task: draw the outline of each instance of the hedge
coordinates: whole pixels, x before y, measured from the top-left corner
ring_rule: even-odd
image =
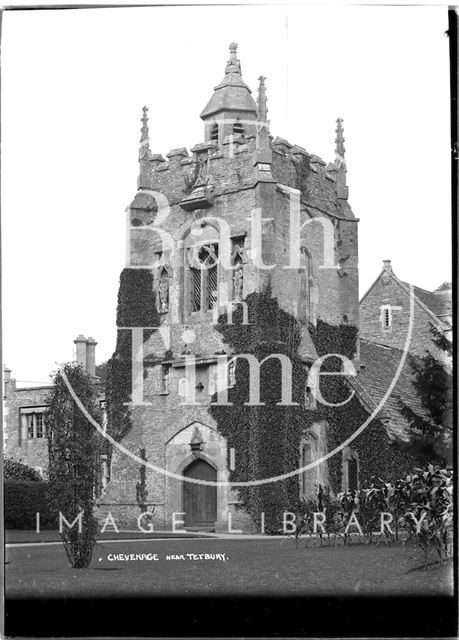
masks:
[[[4,525],[6,529],[36,529],[36,513],[40,512],[40,525],[41,529],[47,529],[56,528],[58,524],[57,516],[53,515],[50,510],[47,496],[48,490],[48,484],[44,482],[6,480],[4,484]]]

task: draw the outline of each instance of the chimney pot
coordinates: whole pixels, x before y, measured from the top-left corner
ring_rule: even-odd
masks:
[[[392,272],[391,260],[386,260],[388,259],[384,260],[383,261],[383,268],[385,271]]]
[[[76,359],[77,363],[81,365],[86,371],[87,367],[87,352],[86,339],[84,335],[81,334],[74,340],[74,344],[76,344]]]
[[[96,375],[96,367],[95,348],[97,344],[96,340],[92,337],[88,337],[86,343],[86,369],[90,376],[95,377]]]

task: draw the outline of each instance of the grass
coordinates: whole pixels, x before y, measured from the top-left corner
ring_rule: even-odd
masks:
[[[208,536],[197,533],[187,533],[155,531],[150,533],[146,532],[127,530],[120,530],[118,534],[112,530],[107,530],[106,532],[98,534],[100,540],[141,539],[174,538],[204,538]],[[11,530],[5,530],[5,544],[61,542],[61,537],[57,529],[49,530],[42,530],[38,533],[33,530]]]
[[[296,547],[292,539],[267,538],[260,540],[232,540],[218,538],[165,540],[159,538],[146,542],[134,541],[97,543],[89,569],[71,569],[61,545],[26,546],[7,549],[6,592],[7,597],[43,597],[152,596],[202,596],[237,595],[270,596],[284,595],[307,596],[336,595],[341,596],[391,595],[451,595],[453,588],[452,565],[433,565],[429,571],[412,571],[421,565],[420,553],[413,547],[397,545],[388,546],[368,546],[355,544],[348,547]],[[158,554],[158,561],[109,561],[109,554]],[[185,554],[225,554],[225,560],[195,559]],[[166,560],[168,554],[183,555],[185,559]]]

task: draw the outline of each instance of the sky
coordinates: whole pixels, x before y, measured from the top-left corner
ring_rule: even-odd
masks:
[[[141,108],[149,106],[150,146],[154,154],[203,142],[203,125],[199,115],[223,77],[230,42],[237,41],[243,77],[255,96],[259,75],[266,76],[270,132],[333,162],[336,118],[343,117],[350,203],[359,221],[360,296],[379,275],[383,259],[391,259],[395,274],[401,279],[431,291],[451,277],[451,239],[449,65],[446,6],[263,6],[166,7],[4,12],[1,51],[2,93],[2,252],[3,360],[21,386],[46,382],[58,363],[74,359],[74,339],[79,333],[96,337],[98,363],[107,360],[114,350],[116,334],[115,319],[119,275],[125,264],[125,211],[136,193]]]

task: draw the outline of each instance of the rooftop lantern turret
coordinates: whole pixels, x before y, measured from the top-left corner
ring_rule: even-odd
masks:
[[[237,44],[233,42],[229,46],[230,56],[225,69],[225,75],[221,83],[214,88],[214,92],[210,100],[200,115],[205,124],[205,142],[215,141],[222,142],[229,136],[240,136],[255,135],[256,125],[251,123],[257,119],[257,105],[251,94],[251,90],[242,79],[240,62],[237,56]]]

